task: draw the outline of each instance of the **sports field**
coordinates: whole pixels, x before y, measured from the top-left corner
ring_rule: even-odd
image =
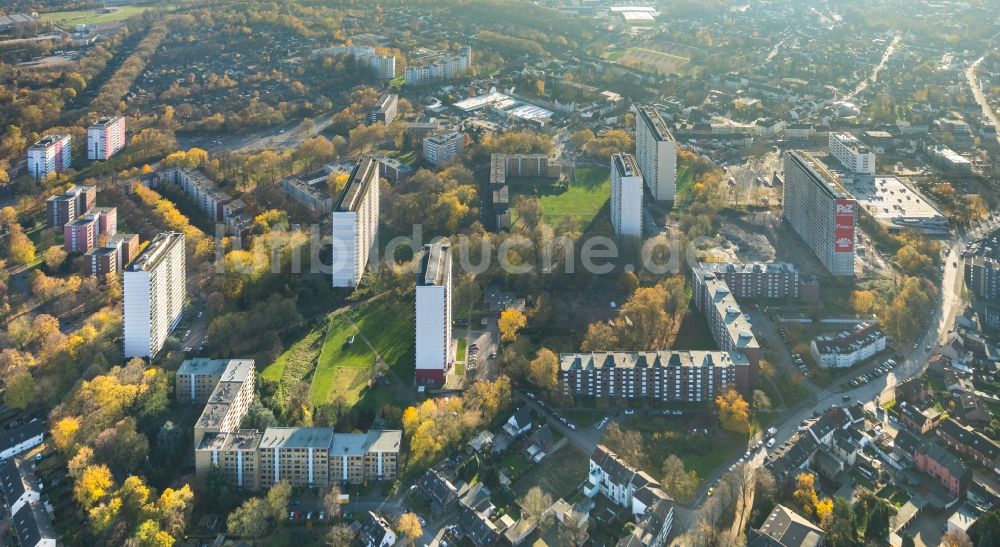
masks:
[[[94,25],[108,23],[123,20],[151,9],[172,9],[176,6],[168,5],[141,5],[137,6],[129,5],[120,6],[103,9],[75,10],[44,13],[40,14],[39,19],[65,25],[72,25],[81,24]]]
[[[617,59],[619,63],[627,65],[637,65],[644,70],[651,71],[662,74],[672,74],[681,72],[690,62],[690,58],[665,51],[643,47],[632,47],[625,52],[622,56]]]

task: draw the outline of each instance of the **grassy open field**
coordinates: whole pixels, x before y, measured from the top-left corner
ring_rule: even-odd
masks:
[[[120,21],[150,9],[172,9],[176,6],[166,4],[159,4],[155,5],[144,5],[140,6],[126,5],[103,10],[99,9],[63,11],[42,13],[39,18],[44,21],[51,21],[59,24],[68,25],[84,24],[94,25]]]
[[[625,54],[618,58],[618,63],[629,65],[638,65],[641,69],[662,74],[671,74],[681,72],[690,62],[689,58],[664,51],[641,47],[633,47],[626,51]]]
[[[415,322],[412,295],[401,299],[394,299],[390,297],[368,302],[351,311],[351,317],[398,378],[406,385],[412,385],[414,378],[414,334]]]
[[[261,378],[268,381],[280,382],[287,372],[291,373],[300,378],[305,377],[312,368],[313,364],[321,349],[324,330],[318,328],[309,332],[301,339],[293,344],[272,363],[265,367],[260,374]]]
[[[514,195],[533,195],[538,197],[544,221],[549,224],[559,224],[568,216],[578,229],[585,229],[608,201],[610,194],[610,173],[607,168],[588,167],[577,169],[574,178],[566,188],[558,186],[548,179],[539,181],[523,180],[515,180],[510,183],[511,190]]]
[[[561,497],[569,499],[577,486],[581,484],[587,478],[589,456],[568,444],[555,453],[547,457],[527,472],[511,486],[517,495],[522,496],[532,487],[538,486],[544,491],[548,493],[555,499]]]
[[[317,407],[329,403],[342,396],[348,405],[353,405],[360,399],[368,383],[375,360],[375,355],[363,341],[356,338],[353,343],[347,344],[351,337],[357,335],[358,331],[344,314],[334,316],[330,319],[310,389],[310,398]]]

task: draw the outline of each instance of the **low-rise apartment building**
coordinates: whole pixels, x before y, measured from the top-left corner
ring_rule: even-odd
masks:
[[[964,426],[951,418],[944,419],[936,430],[937,436],[947,447],[957,453],[971,458],[984,467],[992,469],[1000,462],[1000,446],[981,432],[970,427]]]
[[[101,277],[123,271],[124,267],[135,257],[139,246],[139,238],[137,234],[118,233],[109,237],[102,246],[95,247],[87,251],[84,255],[85,272],[89,276],[96,276]]]
[[[705,316],[714,340],[720,349],[724,351],[743,353],[752,365],[750,379],[752,387],[756,385],[756,368],[760,358],[761,348],[753,332],[749,321],[737,302],[725,281],[709,271],[698,268],[692,268],[692,284],[694,299],[697,309]]]
[[[625,352],[564,353],[560,355],[559,391],[564,397],[601,399],[644,400],[659,402],[705,402],[714,400],[716,395],[730,389],[736,390],[748,401],[750,396],[750,362],[743,353],[719,351],[668,351],[653,352]]]
[[[785,299],[814,301],[818,299],[818,284],[814,276],[800,273],[794,264],[777,262],[759,263],[732,263],[700,263],[698,267],[704,272],[713,273],[715,277],[724,281],[734,296],[739,299],[757,299],[778,300]]]
[[[914,463],[917,469],[933,478],[954,496],[958,496],[966,491],[972,480],[972,470],[957,457],[942,446],[934,442],[923,442],[915,448],[913,458]]]
[[[603,495],[616,505],[627,508],[631,511],[636,527],[632,534],[623,539],[624,545],[639,545],[659,547],[664,545],[672,527],[674,512],[674,500],[665,494],[657,481],[643,471],[635,469],[604,445],[598,445],[590,457],[587,481],[584,485],[584,494],[591,498]]]
[[[851,331],[845,331],[834,337],[822,336],[810,341],[810,352],[817,364],[824,368],[846,368],[870,358],[886,349],[886,337],[878,322],[865,322],[858,325]]]

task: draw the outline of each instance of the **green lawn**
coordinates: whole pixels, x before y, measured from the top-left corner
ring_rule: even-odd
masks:
[[[538,486],[543,490],[551,495],[553,499],[562,498],[569,499],[575,490],[587,477],[589,463],[589,456],[568,444],[555,453],[548,456],[512,484],[513,489],[518,496],[523,496],[532,486]]]
[[[457,341],[456,361],[464,361],[466,357],[467,347],[467,340],[464,338],[462,338]]]
[[[406,151],[394,150],[389,151],[384,151],[385,154],[398,160],[406,164],[413,165],[417,158],[417,152],[414,150]]]
[[[82,24],[93,25],[123,20],[151,9],[172,9],[176,7],[171,5],[143,6],[136,6],[127,5],[114,8],[109,8],[107,12],[99,9],[62,11],[39,14],[41,20],[71,25]]]
[[[347,340],[358,334],[357,329],[352,325],[347,317],[342,314],[331,317],[310,389],[310,397],[314,404],[318,406],[329,403],[339,397],[343,397],[348,405],[352,405],[358,401],[367,387],[375,360],[375,356],[364,342],[357,338],[350,345]]]
[[[311,368],[321,349],[323,330],[318,328],[311,331],[304,337],[290,347],[261,372],[262,379],[274,382],[280,382],[285,375],[286,370],[293,371],[297,375],[305,376]],[[306,370],[302,373],[302,369]]]
[[[403,298],[394,299],[390,297],[364,303],[350,312],[352,318],[398,378],[405,384],[410,385],[414,382],[414,339],[415,325],[413,297],[409,295]]]
[[[574,178],[566,188],[556,186],[551,180],[525,181],[516,180],[510,181],[511,192],[515,195],[533,195],[538,197],[544,220],[550,224],[558,224],[568,217],[578,229],[585,229],[608,201],[610,194],[610,172],[606,167],[577,168]]]

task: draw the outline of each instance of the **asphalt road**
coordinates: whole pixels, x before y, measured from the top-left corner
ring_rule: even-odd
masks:
[[[978,68],[985,57],[980,57],[970,65],[965,73],[966,78],[972,90],[975,100],[980,106],[983,112],[991,121],[996,128],[1000,130],[1000,122],[997,117],[991,106],[988,102],[979,85],[977,74]],[[997,137],[998,144],[1000,144],[1000,136]]]

